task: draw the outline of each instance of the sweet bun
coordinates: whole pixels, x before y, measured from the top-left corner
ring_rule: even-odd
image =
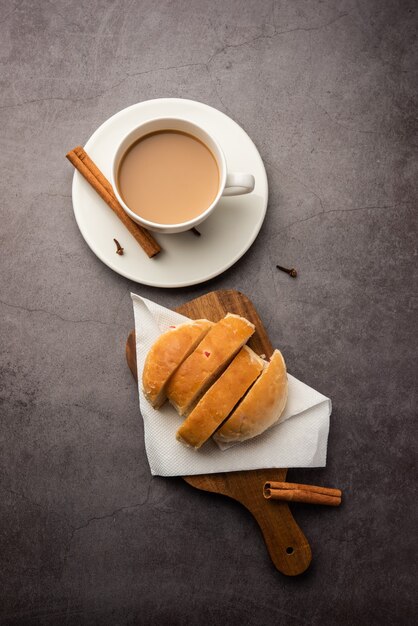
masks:
[[[180,366],[171,378],[167,386],[167,397],[180,415],[188,415],[203,395],[226,368],[255,330],[254,325],[244,318],[233,314],[228,314],[212,327],[197,347]]]
[[[227,417],[248,389],[258,377],[266,363],[245,345],[235,357],[223,373],[204,395],[177,431],[177,439],[197,449],[201,447],[211,436]]]
[[[275,423],[279,421],[284,409],[287,400],[288,386],[286,367],[282,354],[279,350],[275,350],[268,365],[229,417],[213,436],[214,440],[220,443],[235,443],[244,441],[260,434]]]
[[[169,379],[181,364],[193,351],[214,324],[208,320],[202,319],[172,327],[158,338],[147,355],[144,366],[142,380],[144,394],[148,401],[156,408],[160,407],[166,399],[166,389]]]

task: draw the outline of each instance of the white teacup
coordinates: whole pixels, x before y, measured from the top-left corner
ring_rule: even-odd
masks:
[[[119,144],[113,158],[111,172],[111,182],[116,196],[120,204],[132,220],[149,230],[162,233],[177,233],[191,229],[207,219],[219,202],[222,196],[242,195],[253,191],[255,184],[254,176],[250,174],[227,172],[226,160],[223,152],[217,140],[205,130],[196,124],[180,118],[155,118],[140,125],[129,132]],[[130,209],[121,196],[118,181],[119,166],[124,155],[133,144],[146,135],[163,130],[173,130],[188,133],[202,142],[209,148],[216,160],[219,172],[219,182],[218,191],[214,200],[209,206],[196,216],[188,221],[170,224],[162,224],[145,219]]]

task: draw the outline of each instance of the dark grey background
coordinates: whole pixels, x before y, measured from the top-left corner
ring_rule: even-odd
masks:
[[[418,300],[416,291],[417,93],[416,2],[376,0],[312,1],[70,1],[0,1],[1,238],[0,622],[6,624],[412,624],[415,616],[414,551],[416,483],[414,459],[416,361],[414,351]],[[254,520],[237,503],[194,490],[179,479],[151,478],[146,458],[136,390],[124,360],[124,342],[133,324],[130,289],[172,307],[212,289],[238,288],[252,298],[276,346],[283,350],[290,371],[334,400],[327,469],[289,471],[289,480],[342,487],[345,503],[339,510],[294,505],[294,514],[313,547],[313,565],[304,576],[289,580],[273,568]],[[92,254],[77,229],[71,206],[72,169],[64,157],[67,150],[85,141],[105,119],[130,104],[159,96],[197,99],[230,114],[252,137],[266,164],[270,187],[269,211],[259,237],[244,258],[222,276],[201,286],[173,291],[142,287],[117,276]],[[275,269],[276,263],[297,267],[300,276],[295,281]]]

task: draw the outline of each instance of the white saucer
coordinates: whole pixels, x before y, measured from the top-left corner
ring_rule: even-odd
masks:
[[[255,178],[255,189],[251,194],[222,199],[212,215],[197,227],[202,237],[197,237],[191,232],[169,235],[156,234],[156,238],[164,250],[150,260],[112,211],[77,171],[73,175],[72,196],[75,219],[86,242],[99,259],[116,272],[133,281],[147,285],[172,288],[197,284],[215,277],[233,265],[248,249],[254,241],[262,225],[266,212],[268,197],[267,177],[262,160],[256,147],[243,129],[229,117],[214,108],[195,101],[179,99],[157,99],[136,104],[117,113],[101,125],[85,144],[86,151],[109,180],[111,156],[120,140],[132,126],[146,121],[155,116],[173,116],[184,117],[200,125],[217,138],[224,151],[229,171],[252,173]],[[116,255],[113,238],[117,239],[125,250],[123,256]]]

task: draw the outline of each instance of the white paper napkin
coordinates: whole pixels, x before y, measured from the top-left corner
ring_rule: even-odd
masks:
[[[147,401],[142,392],[142,371],[146,355],[157,337],[171,325],[177,325],[189,319],[183,316],[135,294],[131,294],[134,309],[140,409],[143,417],[146,450],[152,475],[179,476],[265,468],[322,467],[326,466],[326,456],[331,400],[288,374],[289,388],[288,399],[282,422],[255,438],[222,450],[211,440],[198,450],[189,448],[176,440],[176,432],[183,420],[168,402],[156,411]]]

